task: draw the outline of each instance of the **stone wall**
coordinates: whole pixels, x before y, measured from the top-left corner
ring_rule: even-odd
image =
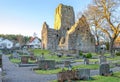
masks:
[[[61,37],[66,35],[67,29],[68,31],[75,22],[75,19],[73,7],[64,5],[62,4],[61,4],[56,8],[55,15],[55,20],[54,25],[54,29],[59,30],[60,30],[60,33]]]
[[[43,48],[51,50],[80,50],[86,52],[96,51],[95,50],[95,44],[94,46],[95,41],[94,36],[91,34],[89,26],[86,20],[85,16],[82,16],[75,24],[75,19],[73,7],[64,5],[62,4],[60,4],[56,9],[55,14],[55,18],[54,29],[50,28],[49,27],[45,22],[43,25],[42,32],[41,36],[42,34],[42,44]]]

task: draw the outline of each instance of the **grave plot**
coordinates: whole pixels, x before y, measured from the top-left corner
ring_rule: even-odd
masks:
[[[71,82],[73,80],[90,80],[90,69],[79,69],[77,70],[69,70],[60,72],[57,74],[58,82],[62,82],[69,81]]]
[[[55,69],[55,60],[39,60],[38,63],[38,69],[46,70],[49,69]]]
[[[28,64],[28,61],[29,57],[27,56],[21,56],[21,63],[24,64]]]
[[[111,70],[110,72],[110,68],[109,64],[101,64],[99,68],[99,74],[103,76],[113,75],[111,74],[113,74]]]

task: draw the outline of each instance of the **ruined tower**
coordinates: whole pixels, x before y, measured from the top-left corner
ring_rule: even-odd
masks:
[[[63,37],[61,36],[65,37],[67,30],[69,30],[71,27],[75,22],[75,17],[73,7],[64,5],[62,4],[58,4],[60,5],[56,8],[55,12],[55,16],[54,29],[59,30],[61,35],[59,36]]]
[[[91,34],[90,29],[85,16],[82,16],[75,24],[75,17],[73,7],[64,5],[62,4],[61,4],[56,8],[55,12],[55,16],[54,29],[50,28],[49,27],[45,22],[43,25],[42,32],[41,36],[42,34],[42,48],[45,49],[56,51],[56,50],[61,51],[59,50],[73,51],[80,50],[86,52],[90,52],[95,50],[94,40],[95,40],[93,35]]]

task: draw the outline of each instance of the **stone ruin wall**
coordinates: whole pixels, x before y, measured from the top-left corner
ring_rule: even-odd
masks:
[[[67,29],[68,31],[75,22],[75,17],[73,7],[64,5],[62,4],[60,4],[56,9],[55,13],[55,17],[54,28],[55,29],[60,31],[60,35],[61,37],[65,37],[66,35]]]
[[[95,47],[94,46],[94,37],[91,33],[89,27],[89,26],[86,21],[85,17],[83,15],[75,24],[75,18],[74,14],[73,7],[67,6],[61,4],[56,8],[55,17],[54,29],[52,29],[48,27],[47,30],[44,29],[43,28],[41,36],[42,34],[43,38],[42,36],[42,42],[45,43],[46,47],[45,49],[54,50],[75,50],[82,49],[82,51],[94,51]],[[45,25],[42,26],[45,27]],[[79,47],[77,46],[78,44],[79,46]],[[43,33],[44,32],[46,33]]]
[[[46,22],[44,22],[43,25],[41,33],[42,42],[41,40],[42,43],[41,47],[42,45],[42,49],[47,49],[48,43],[47,45],[48,41],[48,35],[47,37],[48,33],[48,24],[47,26]]]

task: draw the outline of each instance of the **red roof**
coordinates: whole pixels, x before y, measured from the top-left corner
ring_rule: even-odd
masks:
[[[29,42],[32,42],[35,38],[36,37],[31,37]]]

